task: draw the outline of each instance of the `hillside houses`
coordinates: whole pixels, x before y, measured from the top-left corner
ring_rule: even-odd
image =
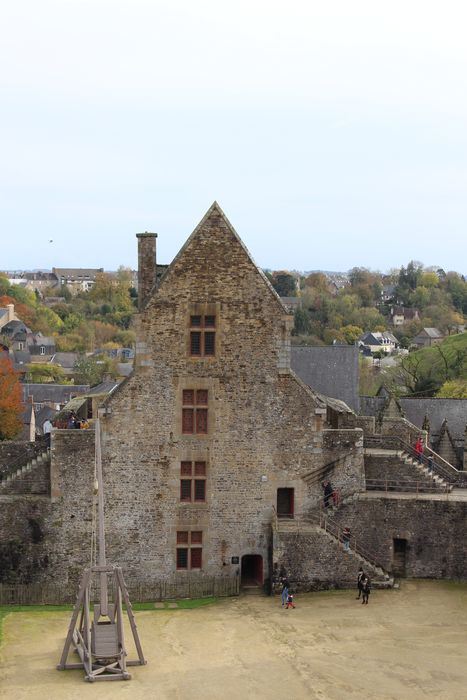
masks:
[[[369,355],[380,351],[389,354],[393,352],[400,346],[397,339],[390,331],[380,332],[373,331],[375,332],[368,332],[361,336],[358,342],[360,348],[365,349]]]

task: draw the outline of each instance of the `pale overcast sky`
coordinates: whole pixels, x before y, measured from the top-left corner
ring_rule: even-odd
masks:
[[[32,0],[5,0],[0,6],[0,269],[136,266],[136,231],[158,231],[158,259],[169,263],[211,204],[216,199],[260,266],[267,268],[345,270],[357,265],[383,271],[417,260],[467,274],[466,247],[467,201],[467,7],[464,1],[292,0]]]

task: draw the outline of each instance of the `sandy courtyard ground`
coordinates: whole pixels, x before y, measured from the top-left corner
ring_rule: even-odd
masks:
[[[297,596],[297,609],[284,611],[277,599],[250,596],[224,600],[208,607],[190,610],[158,610],[135,613],[147,664],[130,668],[133,679],[127,682],[86,683],[82,671],[55,671],[62,649],[70,615],[62,612],[12,613],[4,620],[4,638],[0,653],[0,699],[5,700],[75,700],[88,698],[146,700],[231,700],[248,699],[367,700],[463,700],[467,698],[467,586],[427,582],[405,582],[399,591],[373,591],[368,606],[361,605],[351,590]]]

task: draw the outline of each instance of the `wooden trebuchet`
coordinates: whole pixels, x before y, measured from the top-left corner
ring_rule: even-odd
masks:
[[[57,670],[84,668],[85,679],[91,682],[99,680],[130,680],[132,675],[127,672],[127,666],[146,664],[139,638],[133,612],[121,568],[106,564],[105,539],[104,502],[99,420],[96,420],[96,473],[98,500],[98,526],[99,560],[98,564],[85,569],[82,576],[63,651]],[[138,656],[138,660],[128,660],[125,645],[123,619],[123,603],[126,610]],[[94,574],[98,579],[98,602],[94,603],[91,616],[91,586]],[[66,663],[72,645],[80,659],[80,663]],[[113,602],[109,602],[109,583],[113,594]]]

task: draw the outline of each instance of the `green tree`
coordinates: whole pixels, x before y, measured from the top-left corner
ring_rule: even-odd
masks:
[[[274,288],[279,295],[284,297],[289,296],[296,296],[297,293],[296,288],[296,280],[294,276],[286,272],[275,272],[272,276],[272,284]]]
[[[330,289],[330,285],[327,276],[323,273],[319,272],[315,272],[310,274],[304,281],[304,286],[313,288],[323,293],[329,293]]]
[[[66,378],[65,372],[61,366],[51,364],[39,363],[32,363],[27,365],[27,381],[34,383],[54,383],[65,384],[70,383]]]
[[[309,335],[311,326],[310,323],[310,319],[308,313],[305,309],[301,308],[297,308],[294,313],[294,324],[293,335]]]
[[[453,380],[450,380],[444,383],[441,387],[436,394],[436,398],[444,398],[467,399],[467,380],[463,379],[457,379]]]
[[[346,343],[350,345],[355,344],[359,338],[363,334],[363,330],[358,326],[352,325],[348,324],[350,325],[345,325],[341,328],[341,332]]]
[[[73,368],[73,375],[76,383],[81,384],[88,384],[94,386],[102,382],[104,376],[108,374],[115,378],[117,375],[114,362],[107,355],[87,357],[82,354],[77,360]]]

